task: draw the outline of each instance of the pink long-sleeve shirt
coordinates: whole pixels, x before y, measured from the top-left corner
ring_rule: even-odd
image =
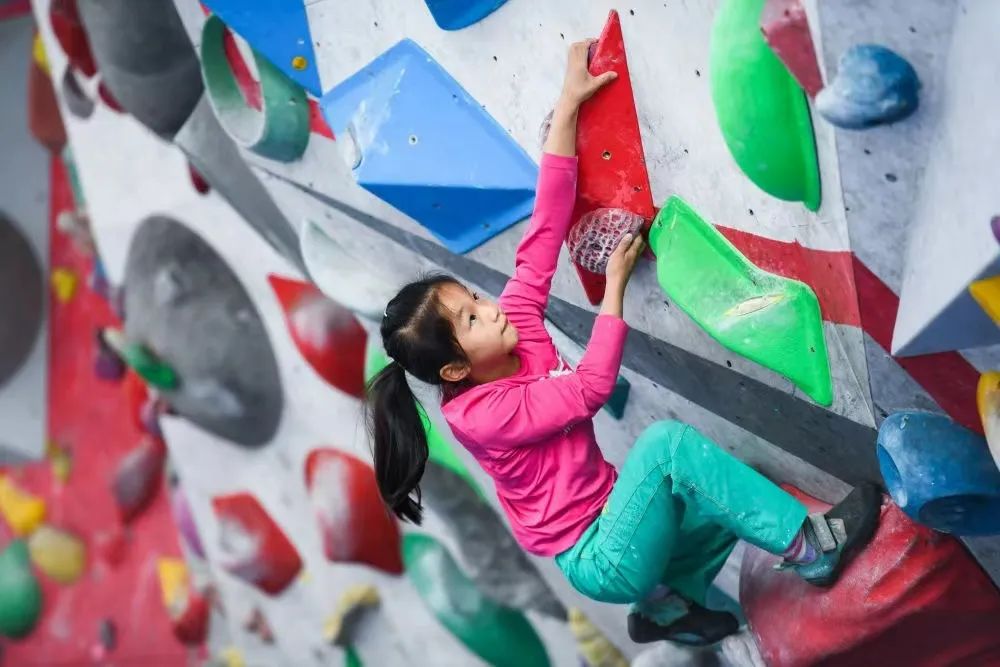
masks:
[[[516,539],[529,553],[552,557],[572,547],[601,511],[617,477],[616,470],[604,458],[596,442],[592,418],[612,395],[621,362],[627,327],[621,318],[608,315],[597,316],[587,348],[575,370],[562,360],[544,326],[543,317],[561,248],[570,224],[576,196],[577,159],[546,154],[542,157],[533,216],[517,251],[515,272],[498,301],[520,335],[514,352],[521,360],[519,372],[510,377],[470,388],[444,402],[443,413],[454,434],[493,479],[501,506],[508,516]]]

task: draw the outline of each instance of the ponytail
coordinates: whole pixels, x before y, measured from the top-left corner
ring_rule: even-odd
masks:
[[[427,438],[417,401],[408,383],[404,368],[397,361],[393,361],[369,382],[366,408],[369,431],[374,445],[374,458],[375,476],[380,494],[388,507],[401,519],[420,525],[422,517],[421,493],[419,485],[429,454]]]

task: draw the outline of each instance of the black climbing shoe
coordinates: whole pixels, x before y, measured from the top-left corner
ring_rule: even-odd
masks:
[[[687,646],[698,647],[711,645],[730,635],[735,634],[739,629],[739,621],[729,612],[711,610],[692,602],[685,601],[689,608],[687,613],[667,625],[662,625],[635,610],[628,617],[628,634],[635,643],[649,643],[664,640]]]
[[[832,508],[825,514],[810,514],[804,524],[805,537],[817,554],[816,560],[808,564],[782,563],[781,568],[794,570],[809,583],[817,586],[826,587],[834,584],[843,568],[857,552],[867,545],[872,538],[879,522],[882,500],[881,491],[872,483],[862,483],[855,487],[843,501]]]

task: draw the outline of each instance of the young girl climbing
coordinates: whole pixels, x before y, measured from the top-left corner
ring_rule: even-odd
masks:
[[[570,223],[576,196],[576,123],[579,106],[615,78],[614,72],[592,77],[587,68],[588,40],[570,47],[567,73],[543,151],[534,214],[517,250],[515,272],[497,302],[489,301],[451,277],[435,276],[406,285],[388,304],[380,331],[391,363],[370,382],[368,407],[377,482],[384,501],[399,517],[420,523],[422,509],[419,483],[429,455],[425,432],[405,373],[443,388],[443,413],[454,434],[494,480],[498,498],[523,549],[552,558],[577,590],[599,601],[634,604],[629,617],[629,632],[638,643],[666,639],[693,644],[711,643],[736,630],[733,616],[703,608],[706,591],[739,538],[784,558],[782,564],[816,585],[831,585],[852,552],[870,540],[878,520],[881,496],[874,486],[861,486],[825,515],[809,516],[801,503],[687,425],[672,420],[655,423],[640,436],[619,472],[605,461],[596,441],[592,418],[613,393],[628,329],[622,318],[624,291],[645,244],[640,236],[626,236],[607,262],[607,288],[584,355],[574,370],[561,359],[542,323],[552,279]]]

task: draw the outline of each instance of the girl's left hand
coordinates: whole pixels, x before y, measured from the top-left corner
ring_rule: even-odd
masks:
[[[569,51],[567,69],[561,97],[564,102],[576,108],[591,97],[599,90],[617,77],[617,73],[610,71],[593,77],[588,70],[588,58],[590,45],[596,41],[592,38],[571,44]]]

